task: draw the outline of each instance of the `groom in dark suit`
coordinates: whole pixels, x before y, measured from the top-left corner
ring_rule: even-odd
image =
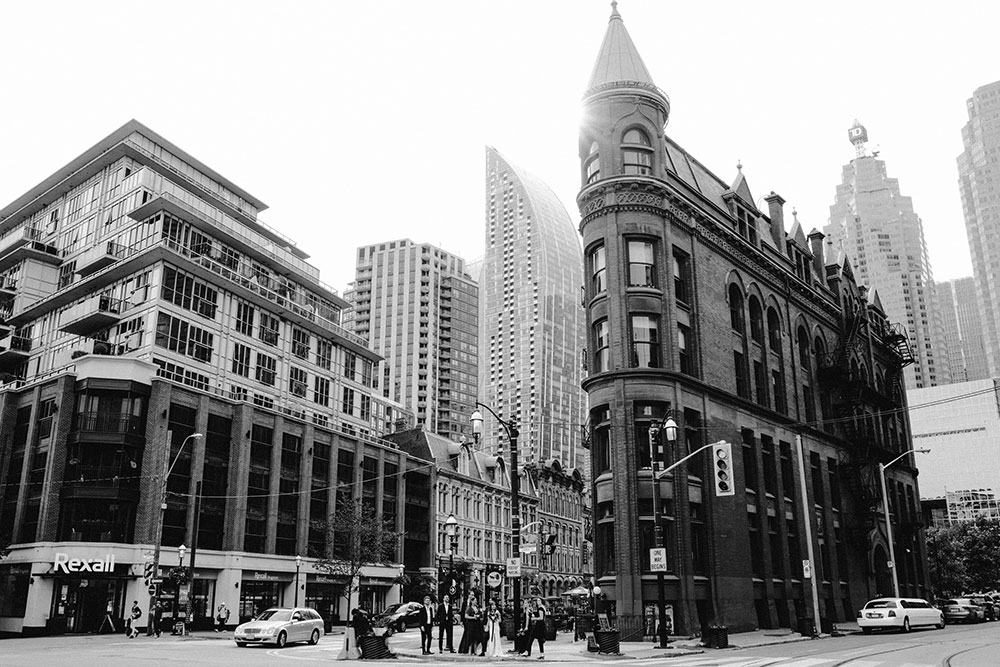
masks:
[[[453,627],[454,623],[453,616],[453,608],[452,608],[449,595],[445,594],[437,609],[437,623],[439,627],[439,653],[444,653],[443,649],[445,634],[447,634],[447,648],[449,652],[454,653],[453,642]]]
[[[421,614],[421,623],[420,625],[421,633],[422,655],[431,655],[432,638],[432,634],[434,619],[434,610],[430,596],[425,596],[423,602],[423,608]]]

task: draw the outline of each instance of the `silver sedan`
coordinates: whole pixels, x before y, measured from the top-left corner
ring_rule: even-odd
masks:
[[[324,620],[315,610],[307,608],[271,608],[263,612],[250,622],[238,625],[233,636],[237,646],[243,647],[250,643],[269,643],[281,648],[289,642],[307,641],[311,644],[317,644],[324,631]]]

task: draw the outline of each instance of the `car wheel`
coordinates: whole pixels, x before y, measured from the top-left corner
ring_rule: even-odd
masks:
[[[405,619],[400,619],[396,625],[396,632],[406,632],[407,626]]]
[[[911,629],[910,627],[910,623],[908,617],[904,617],[902,629],[902,632],[907,633],[909,633]]]
[[[276,645],[278,648],[282,648],[286,645],[287,641],[287,634],[283,631],[278,634],[276,641]]]
[[[320,638],[320,633],[318,629],[314,629],[310,638],[309,644],[313,645],[317,644]]]
[[[868,635],[872,634],[872,628],[867,627],[863,627],[862,630],[863,634]]]
[[[934,626],[938,629],[944,629],[945,627],[945,622],[943,618]]]
[[[245,647],[247,646],[247,642],[237,641],[236,642],[237,647]]]

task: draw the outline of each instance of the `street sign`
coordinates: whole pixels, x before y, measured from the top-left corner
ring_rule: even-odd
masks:
[[[512,557],[506,559],[506,573],[508,578],[519,578],[521,575],[521,559]]]
[[[523,554],[527,554],[536,553],[537,549],[537,545],[533,544],[522,544],[519,548],[519,552]]]
[[[156,594],[157,589],[155,585],[150,585],[147,590],[148,595],[151,596],[155,596]]]
[[[807,559],[802,560],[803,578],[810,579],[812,575],[811,570],[811,562]]]
[[[159,584],[163,583],[163,579],[161,578],[154,578],[150,580],[151,585],[152,584]]]
[[[660,547],[658,548],[650,548],[649,552],[650,556],[650,569],[654,572],[667,572],[667,561],[666,548]]]
[[[488,587],[493,588],[498,588],[501,586],[503,577],[500,572],[495,570],[487,573],[486,578],[486,583]]]

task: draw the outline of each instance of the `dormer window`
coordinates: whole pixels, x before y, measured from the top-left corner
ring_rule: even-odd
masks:
[[[749,211],[741,206],[736,205],[737,230],[739,235],[746,239],[756,247],[758,239],[755,216]]]
[[[625,133],[622,142],[623,173],[627,175],[647,175],[651,174],[652,156],[652,149],[648,134],[638,129],[631,129]]]
[[[600,164],[598,143],[596,141],[592,143],[585,166],[586,176],[586,183],[591,184],[600,178]]]

